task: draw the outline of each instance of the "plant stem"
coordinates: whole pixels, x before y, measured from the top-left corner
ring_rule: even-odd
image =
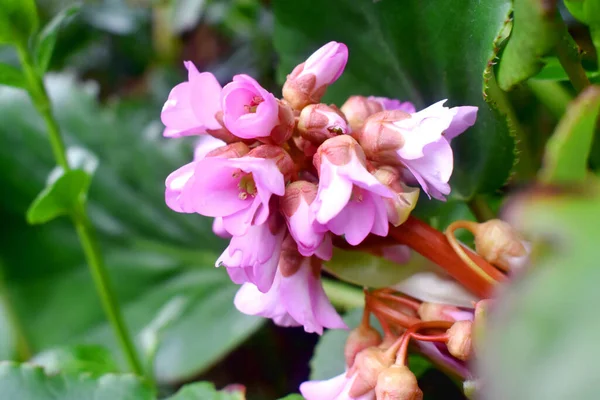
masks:
[[[18,361],[24,362],[30,359],[32,355],[31,347],[28,341],[22,324],[12,304],[6,283],[4,278],[3,265],[0,264],[0,300],[10,327],[15,338],[16,354]]]
[[[489,205],[481,195],[475,195],[467,204],[473,214],[478,222],[483,222],[496,218],[495,214]]]
[[[364,295],[362,290],[341,282],[325,278],[323,278],[322,281],[323,287],[332,304],[338,308],[345,310],[349,310],[353,308],[364,307]]]
[[[80,198],[72,215],[73,221],[95,284],[96,290],[109,321],[117,337],[119,343],[132,371],[141,376],[143,372],[137,353],[125,324],[117,301],[112,288],[108,274],[104,265],[93,227],[87,215],[84,199]],[[66,153],[59,126],[53,114],[51,103],[41,77],[34,68],[31,57],[25,48],[19,48],[18,52],[28,85],[28,91],[34,105],[43,118],[46,124],[53,153],[57,163],[66,173],[71,169],[68,163]]]
[[[559,61],[567,74],[573,86],[577,92],[580,92],[591,84],[579,60],[579,55],[577,54],[577,50],[573,49],[571,43],[572,39],[566,29],[562,37],[557,43],[556,50]]]

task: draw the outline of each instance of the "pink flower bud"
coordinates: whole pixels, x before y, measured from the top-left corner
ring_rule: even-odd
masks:
[[[359,131],[363,126],[368,117],[374,114],[386,110],[381,103],[363,96],[350,96],[341,107],[341,111],[344,113],[353,132]]]
[[[304,138],[301,136],[293,136],[292,138],[294,143],[299,150],[301,150],[305,157],[309,158],[313,157],[316,152],[317,152],[318,146],[312,143],[308,140]]]
[[[418,385],[416,377],[407,366],[394,364],[381,372],[377,380],[376,393],[377,400],[423,400],[423,394]]]
[[[236,142],[225,146],[219,147],[207,153],[205,157],[231,158],[238,158],[242,157],[247,154],[250,150],[247,145],[241,142]]]
[[[504,221],[498,219],[494,219],[478,225],[475,237],[475,243],[477,252],[487,261],[499,267],[505,271],[521,268],[527,263],[529,254],[528,245],[523,239],[517,231]]]
[[[370,347],[357,354],[355,362],[352,368],[348,373],[357,375],[351,388],[349,393],[351,397],[358,397],[375,390],[380,373],[393,364],[394,358],[389,356],[386,352],[376,347]]]
[[[315,222],[314,216],[310,210],[310,206],[316,197],[317,193],[317,185],[306,181],[297,181],[287,185],[285,194],[280,200],[281,211],[285,216],[290,233],[297,244],[298,252],[304,256],[309,256],[316,254],[319,258],[329,260],[332,255],[332,246],[331,237],[321,225]]]
[[[272,145],[261,145],[251,150],[246,156],[249,157],[269,159],[274,161],[284,177],[285,181],[289,181],[295,170],[295,167],[293,161],[288,153],[283,148]]]
[[[338,135],[345,134],[349,132],[347,124],[344,117],[338,109],[334,106],[330,106],[323,104],[313,104],[305,107],[302,111],[299,118],[297,127],[302,137],[317,145],[319,145],[328,139]]]
[[[455,357],[466,362],[471,357],[472,349],[472,322],[464,320],[455,322],[447,332],[449,339],[448,337],[447,347],[450,354]]]
[[[394,193],[394,197],[385,200],[387,213],[389,222],[394,226],[398,226],[405,222],[416,205],[419,197],[419,189],[406,186],[401,179],[397,169],[389,166],[383,166],[376,170],[373,174],[379,181],[391,189]]]
[[[326,90],[327,86],[331,84],[337,80],[343,71],[348,58],[348,49],[343,43],[331,42],[322,47],[314,53],[303,63],[294,68],[291,74],[289,74],[282,90],[284,99],[289,102],[294,109],[300,110],[310,103],[318,103]]]
[[[286,142],[292,136],[296,121],[295,119],[294,112],[286,102],[278,99],[277,101],[278,105],[278,123],[272,130],[268,137],[262,137],[258,138],[261,142],[276,145],[280,145]]]
[[[402,148],[405,143],[405,139],[398,131],[394,123],[406,119],[410,118],[410,114],[400,110],[393,110],[391,111],[384,111],[376,113],[367,118],[362,130],[357,136],[358,141],[368,157],[379,162],[387,162],[393,165],[398,165],[396,151]]]
[[[243,74],[234,76],[233,81],[226,85],[223,89],[221,95],[221,106],[223,113],[223,121],[226,128],[236,136],[245,139],[250,139],[269,136],[279,121],[279,107],[276,98],[251,77]]]
[[[370,347],[378,346],[382,342],[382,338],[378,331],[369,325],[360,324],[358,327],[351,331],[345,344],[344,353],[347,367],[352,367],[356,357],[361,351]]]
[[[473,313],[469,311],[464,311],[456,307],[444,304],[438,303],[423,302],[419,307],[418,312],[420,318],[424,321],[442,321],[455,322],[461,320],[473,320]]]

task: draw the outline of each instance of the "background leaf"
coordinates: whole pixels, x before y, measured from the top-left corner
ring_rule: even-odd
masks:
[[[59,31],[62,25],[68,22],[69,18],[76,14],[79,10],[81,6],[80,4],[73,4],[64,9],[53,17],[51,21],[46,24],[37,37],[34,49],[35,62],[39,73],[43,75],[48,68],[58,36]]]
[[[176,394],[166,400],[244,400],[245,397],[243,393],[236,391],[217,391],[214,385],[208,382],[197,382],[183,386]]]
[[[61,373],[70,373],[74,374],[83,373],[87,373],[95,377],[99,377],[104,374],[120,372],[114,359],[113,361],[112,354],[106,348],[96,345],[76,345],[74,346],[51,349],[38,354],[30,361],[34,364],[43,367],[46,374],[51,375],[55,375]]]
[[[22,71],[10,65],[6,64],[0,63],[0,85],[4,85],[9,86],[20,88],[26,88],[27,84],[24,76]]]
[[[27,42],[31,36],[37,29],[39,22],[36,8],[36,4],[34,0],[0,0],[0,44],[5,43],[11,43],[26,48]]]
[[[588,158],[592,146],[600,108],[600,86],[590,86],[573,102],[569,106],[565,115],[561,120],[554,133],[547,143],[543,167],[539,174],[540,180],[546,183],[584,183],[588,170]]]
[[[41,367],[24,364],[20,365],[8,362],[0,362],[0,399],[45,400],[54,400],[58,398],[62,400],[150,400],[155,399],[152,390],[133,375],[105,375],[99,378],[94,378],[88,375],[62,374],[50,376],[46,375]]]
[[[449,99],[448,106],[474,105],[479,107],[478,118],[475,126],[453,141],[455,156],[455,169],[451,182],[454,196],[468,200],[477,192],[494,192],[507,181],[514,159],[514,140],[510,135],[506,120],[483,99],[484,75],[491,72],[489,68],[495,55],[495,41],[503,27],[510,10],[510,2],[505,0],[453,2],[452,7],[440,7],[438,3],[415,0],[406,1],[334,0],[325,3],[315,0],[299,2],[275,0],[273,4],[276,22],[274,40],[281,61],[278,71],[280,82],[298,64],[302,62],[316,49],[331,40],[343,42],[349,46],[349,61],[342,77],[328,89],[325,100],[340,105],[352,94],[385,96],[413,101],[419,109],[442,99]]]
[[[600,255],[597,240],[597,225],[589,222],[600,220],[600,184],[595,180],[588,182],[587,189],[574,194],[525,193],[513,202],[512,208],[506,216],[538,245],[534,249],[534,257],[530,270],[503,291],[490,315],[480,357],[479,374],[486,383],[485,397],[492,400],[508,399],[515,400],[538,398],[553,400],[570,398],[595,400],[600,389],[593,365],[600,355],[596,334],[600,328],[600,320],[590,313],[590,305],[600,303],[600,292],[596,289],[600,274],[597,262]]]

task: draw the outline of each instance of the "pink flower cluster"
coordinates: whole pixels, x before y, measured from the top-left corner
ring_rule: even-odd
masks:
[[[450,140],[475,123],[477,107],[443,107],[443,100],[417,113],[412,103],[378,97],[351,96],[341,108],[319,103],[328,86],[340,77],[347,63],[348,49],[343,43],[329,42],[291,72],[283,88],[283,99],[278,99],[248,75],[237,75],[223,88],[211,73],[199,72],[191,62],[185,62],[189,79],[173,88],[162,110],[165,137],[201,135],[194,161],[173,172],[166,180],[166,203],[173,210],[184,213],[196,213],[215,218],[213,229],[218,236],[232,238],[216,265],[225,267],[233,281],[242,285],[235,299],[235,306],[244,313],[272,318],[280,326],[304,326],[305,331],[322,333],[324,328],[344,328],[345,324],[331,305],[320,283],[322,262],[332,257],[332,235],[342,236],[350,245],[359,245],[369,234],[387,236],[390,223],[397,226],[404,222],[415,205],[420,185],[428,195],[441,199],[451,191],[448,182],[454,166]]]

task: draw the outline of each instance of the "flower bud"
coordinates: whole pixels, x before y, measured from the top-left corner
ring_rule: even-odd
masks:
[[[359,131],[363,126],[368,117],[378,112],[384,111],[384,107],[380,102],[361,96],[350,96],[342,106],[341,110],[344,114],[353,132]]]
[[[231,144],[217,148],[207,153],[205,157],[231,158],[238,158],[242,157],[247,154],[250,150],[247,145],[241,142],[236,142]]]
[[[317,152],[318,146],[312,143],[308,140],[304,138],[301,136],[293,136],[292,138],[297,148],[302,151],[305,156],[309,158],[315,156],[313,155]]]
[[[337,166],[340,166],[348,164],[355,159],[364,166],[366,165],[366,158],[364,153],[359,144],[350,135],[340,135],[326,140],[318,149],[313,158],[313,163],[318,172],[320,169],[321,163],[323,158],[327,158],[329,162]]]
[[[459,359],[465,361],[469,360],[472,352],[472,321],[458,321],[453,324],[451,328],[447,330],[448,338],[447,347],[450,354]]]
[[[507,271],[524,266],[528,260],[528,247],[526,243],[516,230],[507,223],[498,219],[494,219],[478,225],[475,235],[475,239],[476,251],[487,261]]]
[[[423,400],[423,394],[418,385],[416,377],[407,366],[394,364],[381,372],[378,378],[375,391],[377,400]]]
[[[290,180],[295,168],[293,161],[289,154],[282,148],[274,145],[261,145],[251,150],[247,155],[247,157],[264,158],[273,160],[283,175],[285,180],[286,181]]]
[[[357,374],[356,378],[350,390],[349,394],[351,398],[359,397],[375,389],[379,375],[384,370],[393,364],[394,360],[393,357],[388,356],[386,352],[376,347],[370,347],[360,352],[357,356],[351,371]]]
[[[362,129],[356,137],[365,152],[371,159],[395,165],[398,163],[395,151],[404,146],[404,138],[398,127],[394,123],[411,117],[410,114],[400,110],[392,110],[379,112],[368,117]]]
[[[347,366],[352,367],[356,358],[357,354],[361,352],[361,351],[370,347],[377,346],[382,343],[382,338],[378,331],[369,325],[360,324],[358,327],[351,331],[346,342],[344,350],[344,354]]]
[[[406,186],[401,180],[396,168],[385,166],[375,171],[373,174],[379,181],[390,188],[394,192],[395,196],[385,200],[387,213],[389,222],[394,226],[398,226],[405,222],[416,205],[418,200],[420,189]]]
[[[434,303],[424,302],[419,306],[418,313],[420,318],[424,321],[443,321],[454,322],[462,320],[472,320],[473,316],[472,312],[460,310],[459,308],[452,306],[439,303]]]
[[[295,124],[295,118],[294,113],[290,106],[285,101],[277,100],[278,104],[278,123],[271,131],[270,136],[257,139],[266,144],[280,145],[288,140],[292,136]]]
[[[327,86],[331,84],[337,80],[343,71],[347,61],[348,55],[348,49],[343,43],[331,42],[322,47],[314,53],[303,63],[294,68],[291,74],[288,75],[282,90],[283,97],[294,109],[299,110],[303,109],[306,105],[311,104],[318,103],[326,90]]]
[[[319,145],[326,140],[335,136],[348,133],[348,127],[345,118],[335,106],[330,106],[323,104],[313,104],[305,107],[301,113],[298,122],[298,130],[302,137],[317,145]]]

